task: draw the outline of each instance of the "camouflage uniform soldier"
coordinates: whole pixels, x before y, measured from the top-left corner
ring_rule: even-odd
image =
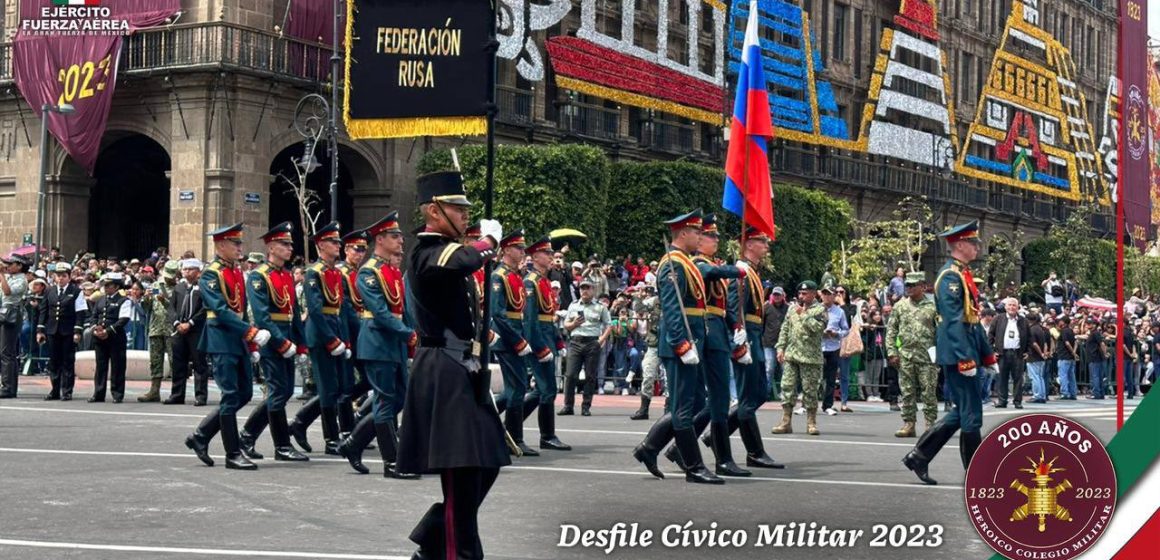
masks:
[[[781,424],[772,428],[771,434],[792,434],[792,418],[796,384],[800,381],[802,389],[802,401],[807,414],[807,434],[819,435],[816,424],[817,402],[822,374],[823,356],[821,346],[823,332],[827,324],[826,310],[817,300],[817,284],[807,280],[798,286],[798,302],[787,311],[785,320],[776,345],[778,361],[783,364],[782,395],[783,418]]]
[[[640,394],[640,408],[630,418],[634,420],[647,420],[649,416],[649,407],[656,381],[660,379],[660,360],[658,346],[658,326],[661,320],[660,303],[653,286],[646,286],[646,296],[634,302],[634,314],[646,322],[646,331],[645,342],[647,347],[642,360],[642,374]]]
[[[933,301],[925,297],[927,282],[924,274],[920,272],[906,274],[905,283],[909,297],[899,300],[891,313],[886,334],[888,359],[891,365],[899,369],[902,397],[902,412],[903,426],[895,433],[895,437],[916,437],[916,396],[921,391],[926,430],[937,421],[937,399],[936,395],[938,372],[929,354],[929,349],[935,345],[937,310]]]
[[[147,393],[137,397],[138,402],[160,402],[160,389],[164,374],[165,357],[170,354],[170,337],[172,333],[169,305],[178,269],[177,261],[170,261],[165,264],[161,277],[151,287],[146,296],[146,302],[150,307],[151,313],[148,327],[151,381],[151,387]]]

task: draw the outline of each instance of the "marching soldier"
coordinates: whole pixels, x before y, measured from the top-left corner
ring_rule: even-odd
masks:
[[[492,271],[490,289],[491,324],[495,339],[491,344],[494,356],[500,366],[504,384],[503,394],[497,399],[497,408],[505,414],[504,425],[523,455],[538,456],[538,452],[525,444],[523,437],[524,403],[528,382],[527,364],[524,358],[532,353],[532,349],[525,337],[524,314],[527,298],[520,269],[525,257],[525,242],[523,230],[515,230],[500,241],[500,264]]]
[[[769,252],[770,237],[755,228],[748,227],[741,259],[736,266],[744,273],[739,279],[730,283],[727,308],[730,322],[734,325],[733,340],[735,347],[732,353],[733,367],[738,386],[738,404],[730,410],[727,423],[703,438],[706,445],[715,446],[739,429],[746,451],[746,465],[750,467],[779,469],[785,466],[776,462],[765,451],[755,413],[767,399],[764,356],[761,340],[764,324],[763,311],[766,298],[760,277],[753,272]],[[745,317],[738,317],[738,312],[743,312]],[[729,452],[726,443],[724,451]]]
[[[348,392],[340,395],[338,417],[340,433],[348,434],[354,429],[355,419],[352,403],[355,398],[365,395],[371,388],[362,364],[358,358],[357,341],[360,329],[361,314],[365,311],[358,288],[357,275],[368,251],[368,233],[362,229],[350,233],[343,237],[344,249],[344,259],[336,266],[342,272],[344,296],[342,317],[347,329],[353,358],[342,362],[344,376],[353,383]]]
[[[489,377],[479,366],[480,344],[473,338],[481,326],[471,277],[493,254],[503,236],[500,224],[492,220],[481,221],[482,239],[474,243],[458,244],[467,223],[470,202],[466,199],[461,176],[455,172],[439,172],[418,178],[418,202],[427,227],[418,237],[418,246],[409,258],[419,340],[404,407],[397,467],[401,472],[440,473],[444,501],[433,505],[409,536],[419,547],[417,558],[483,558],[477,519],[479,508],[498,475],[500,467],[510,464],[503,428],[490,396]]]
[[[307,316],[305,323],[305,334],[318,395],[300,409],[290,427],[290,431],[299,445],[308,452],[313,451],[306,439],[306,428],[321,415],[325,444],[324,453],[330,455],[339,455],[337,448],[340,438],[338,418],[341,395],[349,395],[353,389],[353,373],[347,370],[341,362],[352,358],[347,328],[341,316],[344,300],[343,273],[334,266],[341,248],[338,222],[331,222],[317,231],[312,240],[317,248],[319,260],[306,269],[302,296],[306,300]],[[346,408],[353,417],[353,411],[347,401]]]
[[[798,301],[789,308],[776,345],[778,361],[783,364],[784,371],[782,381],[782,401],[783,417],[781,423],[770,430],[774,434],[792,434],[792,421],[796,386],[800,381],[802,392],[802,402],[807,414],[807,434],[820,435],[816,423],[818,398],[824,360],[821,347],[823,333],[827,324],[826,310],[817,300],[817,284],[807,279],[798,286]]]
[[[94,391],[87,403],[105,402],[106,384],[111,379],[110,389],[114,403],[121,403],[124,396],[127,361],[127,340],[126,329],[132,313],[130,300],[120,292],[123,280],[123,274],[118,272],[109,272],[100,280],[104,294],[94,302],[92,312],[88,317],[93,332],[96,367],[94,375]]]
[[[39,310],[37,320],[37,344],[49,343],[49,372],[51,388],[45,400],[71,400],[75,381],[75,359],[76,347],[82,337],[84,318],[88,306],[78,286],[71,281],[71,266],[66,261],[56,262],[53,272],[54,283],[44,293],[45,299]]]
[[[417,344],[417,336],[411,326],[411,317],[405,306],[406,296],[402,271],[391,261],[403,252],[404,238],[399,225],[397,212],[392,212],[366,229],[366,234],[374,239],[374,254],[357,271],[357,292],[362,295],[361,329],[357,355],[363,364],[366,378],[374,390],[372,415],[364,416],[338,449],[356,471],[365,474],[370,471],[362,462],[362,454],[372,439],[377,439],[379,452],[384,464],[384,478],[417,479],[416,474],[402,473],[396,468],[398,427],[397,414],[403,407],[407,383],[407,360]]]
[[[891,312],[886,335],[888,361],[899,370],[902,399],[902,412],[903,426],[895,433],[895,437],[916,437],[917,394],[922,394],[925,429],[929,429],[937,419],[937,391],[938,371],[929,354],[929,349],[935,345],[936,328],[938,316],[935,303],[925,297],[927,282],[923,272],[906,273],[905,281],[908,297],[898,301]]]
[[[526,252],[532,257],[532,268],[523,279],[523,287],[528,295],[523,318],[524,337],[530,345],[532,355],[529,359],[536,386],[523,400],[523,418],[527,418],[536,410],[540,436],[540,448],[563,451],[572,450],[571,446],[564,443],[556,436],[554,402],[558,392],[555,371],[556,353],[565,352],[563,340],[555,324],[559,303],[546,275],[553,258],[551,243],[548,237],[543,237],[527,248]]]
[[[266,345],[271,336],[269,331],[251,326],[248,322],[244,273],[239,267],[243,254],[243,227],[241,223],[221,228],[210,233],[214,243],[216,258],[200,278],[198,288],[207,312],[205,325],[198,349],[208,354],[215,382],[221,394],[219,409],[208,414],[185,440],[185,444],[208,466],[215,464],[207,451],[209,442],[220,429],[228,469],[256,470],[257,466],[248,460],[241,452],[236,414],[252,398],[252,364],[260,348]]]
[[[693,423],[694,417],[704,405],[704,372],[699,366],[707,333],[704,318],[706,311],[706,290],[702,275],[690,256],[697,248],[701,237],[702,212],[698,209],[666,222],[673,236],[669,250],[659,263],[657,274],[658,287],[662,309],[662,323],[659,328],[660,338],[658,349],[667,374],[670,396],[666,404],[667,411],[651,428],[644,441],[634,449],[633,456],[655,476],[663,479],[664,475],[657,466],[657,455],[670,440],[674,440],[685,465],[687,482],[723,484],[724,480],[711,473],[703,464]]]
[[[977,220],[951,228],[941,234],[950,249],[951,260],[943,267],[936,281],[935,302],[940,319],[936,331],[937,362],[950,386],[956,406],[921,436],[914,449],[905,456],[902,463],[928,485],[938,484],[928,474],[928,465],[954,433],[961,429],[959,448],[964,470],[981,442],[982,402],[978,372],[980,366],[989,370],[996,369],[997,359],[979,320],[978,292],[968,265],[980,252]]]
[[[716,456],[715,472],[719,475],[730,476],[750,476],[751,472],[738,467],[732,457],[728,433],[730,390],[730,357],[732,345],[744,346],[746,336],[743,330],[737,329],[730,333],[726,325],[726,309],[728,305],[728,278],[744,277],[748,266],[739,260],[738,266],[719,265],[712,260],[717,252],[719,240],[715,214],[704,215],[697,253],[692,259],[705,281],[706,295],[706,306],[705,321],[707,332],[700,367],[704,376],[707,395],[707,406],[699,411],[694,420],[694,432],[699,434],[710,425],[711,446]],[[675,445],[670,445],[664,456],[684,469],[684,464]]]
[[[264,261],[248,274],[246,288],[255,327],[270,332],[270,341],[259,351],[260,363],[268,388],[267,397],[252,410],[239,436],[241,449],[250,459],[263,459],[262,455],[255,449],[256,440],[268,424],[275,447],[275,461],[308,461],[307,457],[291,446],[285,406],[294,392],[294,361],[307,359],[307,349],[303,335],[303,325],[296,311],[298,307],[293,277],[286,265],[293,256],[293,225],[289,222],[282,222],[261,237],[268,249]]]

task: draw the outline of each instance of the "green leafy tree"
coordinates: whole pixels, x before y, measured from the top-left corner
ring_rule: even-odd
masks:
[[[891,275],[894,268],[900,266],[912,272],[919,271],[922,256],[935,238],[928,228],[934,215],[923,198],[907,197],[900,201],[892,213],[893,220],[860,221],[854,222],[854,239],[832,254],[831,261],[840,281],[859,293],[865,293],[875,288]]]
[[[1022,255],[1024,231],[1017,230],[1011,235],[997,235],[991,238],[988,242],[987,254],[984,265],[988,285],[1004,285],[1013,276],[1019,265]]]

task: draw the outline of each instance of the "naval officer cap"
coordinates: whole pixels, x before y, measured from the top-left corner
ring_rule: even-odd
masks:
[[[368,234],[366,230],[355,230],[342,237],[342,241],[344,245],[354,247],[366,247],[368,244]]]
[[[260,237],[265,243],[280,242],[292,242],[293,224],[288,220],[276,225]]]
[[[319,243],[326,241],[333,241],[341,243],[340,228],[340,223],[336,221],[332,221],[319,229],[312,238],[312,242]]]
[[[703,216],[701,230],[703,235],[708,235],[714,237],[719,237],[719,230],[715,213],[708,213]]]
[[[535,242],[528,246],[525,251],[529,254],[533,254],[541,252],[553,252],[550,238],[547,236],[543,236]]]
[[[502,248],[515,247],[526,248],[526,243],[524,230],[520,229],[516,229],[500,240],[500,247]]]

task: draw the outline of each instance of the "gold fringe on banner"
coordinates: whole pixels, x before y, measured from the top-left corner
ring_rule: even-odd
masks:
[[[355,13],[355,2],[348,0],[345,29],[345,39],[347,47],[345,51],[344,70],[346,79],[346,94],[343,101],[343,120],[348,135],[352,140],[429,136],[462,136],[487,134],[487,121],[485,116],[455,117],[425,117],[386,119],[362,119],[352,118],[350,112],[350,90],[353,88],[349,79],[352,61],[353,29]]]
[[[351,119],[348,111],[343,117],[349,137],[356,140],[380,138],[392,138],[426,136],[457,136],[482,135],[486,133],[487,122],[485,117],[431,117],[384,119]]]

